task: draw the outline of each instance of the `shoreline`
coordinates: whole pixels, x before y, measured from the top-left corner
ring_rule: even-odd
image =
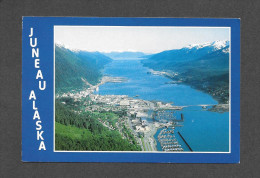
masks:
[[[113,77],[103,76],[99,83],[97,85],[93,85],[88,88],[77,93],[73,93],[69,92],[57,96],[57,98],[62,97],[68,97],[72,98],[76,101],[79,101],[83,98],[89,97],[94,104],[89,107],[85,107],[85,111],[96,111],[117,112],[126,109],[129,126],[129,129],[134,136],[137,142],[141,147],[143,151],[157,151],[157,140],[155,137],[155,135],[159,129],[169,125],[157,121],[149,124],[143,123],[142,118],[149,118],[147,112],[152,109],[154,112],[162,110],[181,110],[185,107],[190,107],[188,106],[175,106],[170,103],[155,101],[144,100],[139,98],[134,97],[130,97],[127,95],[105,95],[93,94],[99,91],[99,86],[100,86],[106,83],[118,83],[127,81],[127,79],[122,77]],[[214,106],[207,111],[216,112],[220,112],[220,107],[216,107],[220,104]],[[168,77],[166,72],[160,73],[162,72],[155,71],[155,75],[162,75]],[[225,109],[228,105],[223,105]],[[144,137],[139,137],[141,133]],[[101,103],[101,107],[97,106]]]
[[[104,95],[92,94],[96,91],[98,91],[99,87],[104,84],[110,82],[123,82],[127,80],[125,78],[115,77],[110,77],[104,76],[98,84],[93,86],[93,85],[86,89],[77,93],[73,93],[69,92],[61,94],[56,96],[56,98],[60,98],[67,97],[71,98],[75,101],[79,101],[85,98],[89,97],[93,103],[97,103],[90,106],[86,106],[84,110],[94,112],[98,111],[115,112],[121,111],[125,109],[127,113],[127,117],[129,121],[129,128],[131,132],[135,137],[138,142],[142,144],[141,146],[143,150],[152,151],[157,151],[157,142],[155,137],[154,137],[160,127],[161,128],[171,125],[173,123],[164,123],[156,122],[150,123],[142,120],[142,118],[149,118],[148,111],[152,110],[154,112],[162,110],[180,110],[184,107],[180,106],[175,106],[170,103],[163,102],[157,101],[150,101],[137,98],[130,97],[126,95]],[[139,140],[138,136],[139,134],[144,135]],[[101,106],[100,108],[99,103]]]
[[[218,104],[214,104],[213,103],[212,108],[208,109],[208,111],[215,112],[223,113],[224,112],[229,112],[230,103],[228,100],[228,103],[221,103],[221,101],[220,97],[217,97],[211,93],[198,87],[193,86],[188,83],[186,83],[180,80],[174,80],[174,76],[175,77],[179,75],[177,72],[172,72],[173,74],[170,73],[165,71],[156,71],[150,68],[149,67],[150,72],[148,72],[148,74],[159,75],[166,77],[172,80],[170,81],[172,82],[167,82],[170,84],[184,84],[190,86],[190,87],[202,92],[203,92],[209,95],[215,100],[219,103]]]

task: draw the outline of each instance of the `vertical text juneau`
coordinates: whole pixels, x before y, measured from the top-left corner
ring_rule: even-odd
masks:
[[[40,50],[37,45],[37,39],[38,38],[34,37],[34,29],[32,28],[30,28],[30,32],[29,36],[30,42],[30,46],[32,50],[32,58],[34,61],[34,69],[36,69],[36,76],[35,78],[39,85],[39,89],[38,91],[40,92],[46,89],[46,81],[44,80],[40,65]],[[37,101],[36,95],[36,91],[32,90],[31,91],[29,96],[29,100],[32,101],[32,108],[34,111],[33,120],[35,121],[35,125],[36,129],[37,140],[39,144],[38,150],[46,150],[43,134],[44,132],[42,129],[42,122],[40,118],[40,114],[37,107],[36,106],[36,99]]]

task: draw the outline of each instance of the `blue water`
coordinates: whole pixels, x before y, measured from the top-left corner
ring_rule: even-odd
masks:
[[[176,105],[181,106],[205,104],[217,104],[217,102],[209,95],[194,89],[189,86],[181,84],[166,84],[172,80],[163,76],[148,74],[149,69],[143,66],[141,62],[137,60],[115,60],[104,68],[104,73],[110,76],[119,77],[124,77],[128,79],[128,81],[123,83],[107,83],[99,87],[99,94],[104,95],[126,95],[133,97],[139,94],[139,98],[147,100],[153,100],[167,102],[172,102]],[[178,119],[183,112],[185,120],[182,127],[177,127],[175,133],[179,131],[194,151],[229,151],[229,113],[219,113],[207,111],[198,106],[193,106],[182,109],[184,110],[174,112]],[[184,147],[185,152],[189,150]],[[178,140],[182,143],[182,141],[179,137]]]

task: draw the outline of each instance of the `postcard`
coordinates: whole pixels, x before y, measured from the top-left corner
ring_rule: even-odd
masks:
[[[163,163],[239,163],[240,159],[240,19],[192,18],[109,18],[87,17],[23,17],[22,50],[22,161],[27,162],[140,162]]]

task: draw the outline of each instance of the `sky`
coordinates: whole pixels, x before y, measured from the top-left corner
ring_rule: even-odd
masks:
[[[229,28],[217,27],[149,27],[135,26],[133,27],[115,26],[55,26],[54,35],[54,39],[56,44],[63,44],[66,48],[73,49],[89,51],[110,52],[115,51],[119,52],[128,51],[135,51],[147,53],[155,53],[160,52],[165,50],[178,49],[193,44],[201,44],[214,41],[221,40],[229,40]]]

